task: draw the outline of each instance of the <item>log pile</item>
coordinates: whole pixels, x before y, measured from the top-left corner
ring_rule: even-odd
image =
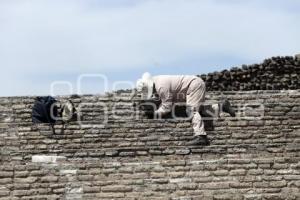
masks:
[[[273,90],[296,89],[300,89],[300,58],[297,56],[294,57],[288,56],[284,57],[274,57],[264,60],[262,64],[244,65],[240,67],[234,67],[229,70],[224,70],[222,71],[199,75],[206,83],[207,91],[234,91],[257,90]]]

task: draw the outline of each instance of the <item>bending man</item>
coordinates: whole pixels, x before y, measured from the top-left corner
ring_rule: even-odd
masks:
[[[194,139],[188,145],[195,145],[199,144],[208,145],[209,141],[207,137],[207,133],[205,132],[204,125],[203,121],[199,112],[200,105],[204,103],[205,99],[205,95],[206,89],[204,81],[200,78],[196,76],[190,75],[161,75],[152,77],[149,73],[144,73],[141,79],[137,80],[137,91],[140,92],[147,91],[147,99],[153,98],[154,93],[158,95],[161,101],[159,108],[155,112],[155,116],[163,116],[171,112],[173,107],[173,104],[179,102],[186,102],[187,112],[189,116],[192,115],[192,123],[194,134]],[[222,106],[224,110],[227,110],[234,117],[234,112],[230,106],[228,101]]]

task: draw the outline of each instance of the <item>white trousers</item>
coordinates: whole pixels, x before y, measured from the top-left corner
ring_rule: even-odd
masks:
[[[204,103],[205,99],[205,95],[206,89],[204,81],[200,78],[199,78],[192,81],[187,91],[186,102],[190,113],[188,114],[192,114],[192,124],[195,136],[202,135],[206,135],[206,133],[204,129],[204,124],[201,116],[199,112],[199,109],[200,105]]]

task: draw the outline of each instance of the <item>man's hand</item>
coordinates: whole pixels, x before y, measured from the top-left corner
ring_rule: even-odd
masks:
[[[159,99],[155,98],[151,99],[145,100],[140,100],[138,101],[133,103],[133,106],[137,109],[143,112],[144,115],[148,118],[149,118],[153,119],[155,115],[155,112],[158,108],[161,102]]]

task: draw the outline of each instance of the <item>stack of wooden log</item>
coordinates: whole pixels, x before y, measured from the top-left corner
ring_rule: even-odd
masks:
[[[290,56],[284,57],[274,57],[264,60],[262,64],[244,65],[240,67],[234,67],[229,70],[224,70],[222,71],[199,75],[206,83],[207,91],[231,91],[254,90],[273,90],[296,89],[300,89],[300,58],[297,56],[294,57]]]

